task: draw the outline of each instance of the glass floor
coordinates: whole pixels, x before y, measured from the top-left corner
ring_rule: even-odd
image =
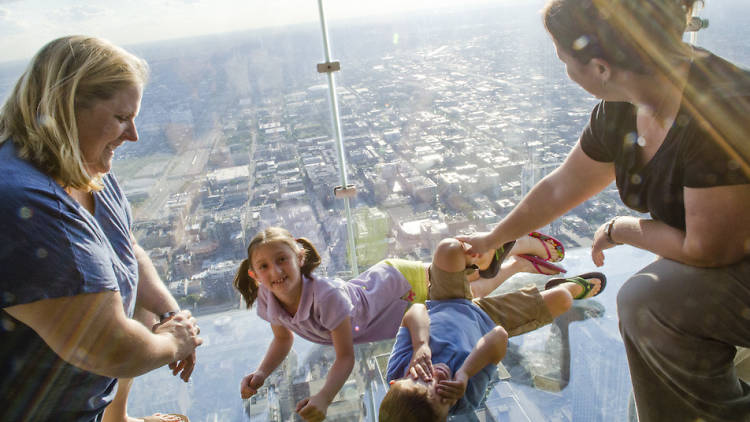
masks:
[[[606,252],[606,265],[597,270],[606,274],[608,283],[605,292],[593,299],[576,302],[573,308],[550,325],[511,339],[500,373],[500,380],[489,390],[484,407],[471,416],[450,419],[454,421],[607,421],[629,421],[631,416],[631,389],[625,353],[618,329],[616,311],[616,293],[628,276],[654,259],[652,254],[627,246],[620,246]],[[193,422],[243,421],[296,421],[295,403],[319,389],[334,357],[333,348],[312,344],[298,337],[288,358],[266,381],[264,388],[251,400],[242,400],[239,393],[240,380],[255,369],[263,357],[272,336],[270,327],[252,311],[238,310],[198,316],[205,342],[198,350],[198,363],[189,383],[184,383],[163,368],[138,378],[133,386],[128,410],[131,416],[143,416],[158,412],[178,412],[188,415]],[[393,340],[356,346],[356,364],[351,377],[328,410],[328,421],[377,421],[378,406],[387,388],[382,377]],[[570,275],[596,270],[591,261],[589,247],[567,250],[563,264]],[[501,285],[497,293],[534,283],[542,288],[547,276],[518,274]]]

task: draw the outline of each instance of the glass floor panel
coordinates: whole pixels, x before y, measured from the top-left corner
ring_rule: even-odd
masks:
[[[450,419],[454,421],[628,421],[631,413],[630,382],[624,350],[617,326],[616,295],[619,288],[631,274],[654,259],[651,254],[626,245],[606,251],[606,265],[598,270],[606,274],[608,283],[605,291],[594,299],[576,301],[573,308],[549,325],[527,334],[511,338],[507,354],[499,371],[500,379],[489,391],[484,406],[473,415]],[[272,337],[271,328],[252,311],[238,310],[198,316],[205,342],[198,350],[198,363],[189,383],[183,383],[163,367],[135,380],[129,405],[129,415],[140,416],[161,412],[180,412],[188,415],[193,422],[242,421],[283,421],[298,420],[293,412],[295,403],[320,388],[334,356],[333,347],[315,345],[297,337],[290,356],[266,381],[264,388],[253,399],[242,401],[239,392],[240,380],[259,364]],[[377,421],[377,408],[386,390],[382,375],[392,344],[392,340],[355,346],[356,364],[351,377],[328,410],[328,421]],[[591,262],[589,247],[567,250],[563,263],[570,275],[596,270]],[[518,274],[505,282],[496,292],[511,290],[533,283],[542,288],[548,276]]]

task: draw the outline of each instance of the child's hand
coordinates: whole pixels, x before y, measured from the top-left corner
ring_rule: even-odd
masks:
[[[464,396],[469,378],[467,374],[463,371],[460,370],[456,372],[453,380],[443,380],[438,383],[437,390],[439,397],[449,403],[454,403],[462,397]]]
[[[258,389],[262,386],[265,380],[266,376],[261,371],[257,371],[244,377],[241,383],[241,396],[243,399],[247,399],[256,394]]]
[[[431,350],[428,344],[423,344],[414,350],[409,366],[408,372],[413,379],[421,379],[425,381],[429,381],[432,379],[433,369],[431,359]]]
[[[296,407],[296,412],[307,422],[319,422],[325,419],[327,408],[330,403],[324,398],[317,395],[312,396],[304,399],[299,402]]]

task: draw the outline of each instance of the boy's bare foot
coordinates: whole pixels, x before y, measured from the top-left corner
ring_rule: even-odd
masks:
[[[567,278],[557,278],[549,280],[545,286],[545,290],[553,288],[559,285],[568,290],[576,300],[589,298],[600,294],[606,286],[606,276],[598,272],[593,272]]]
[[[563,259],[564,255],[564,251],[561,245],[554,238],[534,232],[535,236],[529,235],[523,236],[516,240],[516,242],[511,252],[512,255],[516,255],[523,254],[536,256],[545,260],[552,262],[557,262]]]

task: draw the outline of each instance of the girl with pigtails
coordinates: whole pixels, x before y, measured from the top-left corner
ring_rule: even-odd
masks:
[[[354,364],[353,344],[394,338],[407,308],[413,303],[424,303],[429,295],[430,265],[419,261],[388,259],[376,264],[355,278],[346,282],[317,276],[312,273],[321,263],[320,255],[307,239],[294,237],[284,228],[272,227],[259,232],[248,245],[248,258],[242,261],[234,281],[234,287],[240,292],[249,309],[255,302],[258,315],[271,324],[274,337],[259,367],[241,381],[241,396],[246,399],[255,394],[265,380],[284,359],[292,347],[294,333],[313,343],[334,345],[336,357],[321,390],[297,404],[296,410],[304,420],[323,420],[329,405],[350,374]],[[565,251],[557,239],[534,232],[486,253],[476,256],[465,254],[466,279],[473,280],[465,293],[471,297],[485,296],[506,279],[517,272],[543,272],[547,275],[565,271],[552,263],[562,259]]]

